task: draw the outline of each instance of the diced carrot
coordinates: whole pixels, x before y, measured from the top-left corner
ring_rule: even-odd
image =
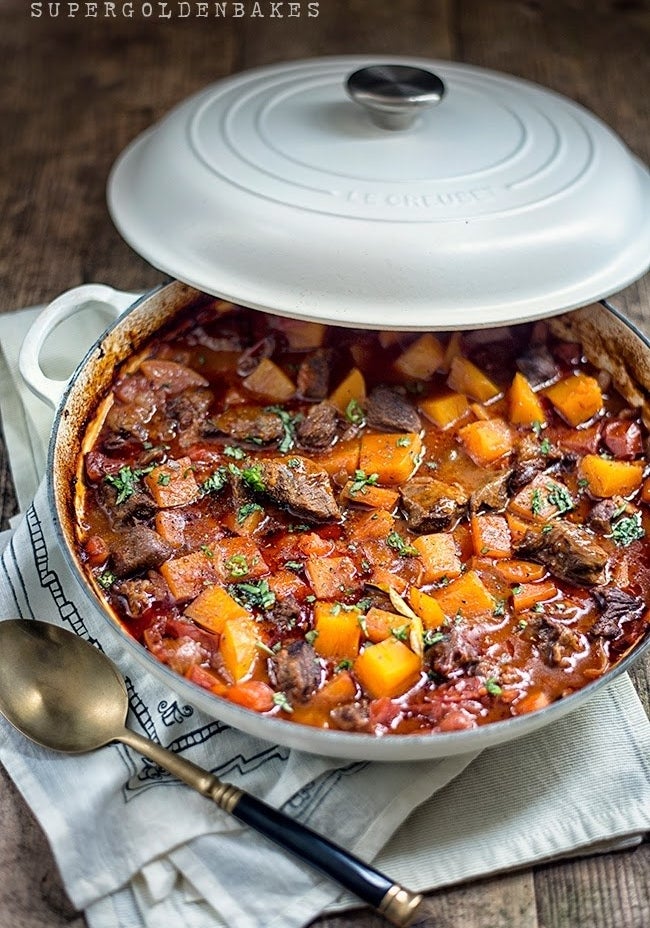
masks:
[[[485,421],[479,421],[473,422],[459,429],[458,435],[464,446],[467,453],[475,463],[481,466],[489,465],[513,451],[514,443],[513,434],[507,423],[499,417]]]
[[[184,537],[185,517],[183,513],[173,509],[161,509],[156,512],[155,519],[155,528],[158,533],[166,542],[174,547],[179,547],[183,545],[184,541]]]
[[[352,399],[357,403],[362,404],[366,397],[366,389],[365,382],[362,372],[357,368],[353,368],[350,372],[330,395],[329,402],[339,410],[344,415]]]
[[[477,555],[493,558],[507,558],[511,556],[511,536],[507,521],[504,516],[490,513],[474,515],[471,518],[471,526],[474,550]]]
[[[520,584],[529,583],[540,580],[544,577],[547,571],[544,566],[528,561],[512,559],[513,560],[501,560],[495,566],[496,569],[506,582],[513,584]]]
[[[354,659],[358,654],[361,634],[361,629],[359,621],[360,611],[354,608],[342,608],[339,603],[325,602],[316,602],[314,606],[314,628],[317,633],[314,643],[314,648],[320,656],[333,661],[350,660]]]
[[[354,488],[358,485],[353,481],[348,481],[342,491],[341,495],[344,500],[373,508],[391,511],[396,505],[399,499],[399,492],[385,488],[366,484],[358,489]]]
[[[495,601],[483,583],[476,571],[468,570],[465,574],[453,581],[447,586],[440,590],[436,591],[434,595],[445,614],[452,619],[459,615],[465,618],[475,618],[494,611]]]
[[[239,682],[251,676],[259,655],[259,638],[257,625],[250,617],[230,619],[225,622],[221,636],[219,650],[226,670],[235,683]]]
[[[391,630],[402,626],[406,623],[410,624],[404,617],[400,616],[395,613],[375,607],[371,607],[366,614],[364,621],[364,627],[367,639],[375,643],[384,640],[392,634]]]
[[[363,436],[361,442],[359,468],[369,475],[377,472],[379,482],[383,484],[396,485],[404,483],[411,475],[416,467],[422,447],[422,438],[416,433],[371,433]]]
[[[171,459],[156,467],[143,478],[157,506],[165,508],[188,505],[197,500],[200,495],[200,489],[194,476],[192,461],[188,456],[175,460]]]
[[[366,692],[373,698],[387,697],[392,698],[402,695],[417,682],[421,668],[421,659],[401,641],[392,636],[383,641],[367,646],[356,659],[353,668],[353,673]]]
[[[314,592],[318,599],[331,600],[339,599],[348,592],[357,588],[358,584],[355,565],[348,556],[341,557],[309,558],[305,566],[307,576]]]
[[[397,574],[394,574],[380,566],[374,566],[372,574],[368,582],[379,589],[386,593],[392,588],[401,594],[406,590],[407,582],[404,578]]]
[[[391,330],[387,331],[382,331],[378,333],[378,339],[382,348],[386,349],[398,343],[402,337],[402,333],[395,330]]]
[[[429,380],[440,366],[444,358],[444,349],[439,340],[432,333],[425,333],[414,341],[397,359],[394,364],[397,371],[404,377],[416,380]]]
[[[244,387],[250,392],[268,401],[283,403],[290,399],[295,393],[295,385],[279,366],[268,358],[264,358],[256,368],[242,382]]]
[[[159,569],[167,584],[173,598],[177,601],[184,601],[195,598],[205,586],[213,584],[218,579],[213,560],[205,551],[196,551],[184,556],[164,562]]]
[[[274,705],[274,691],[267,683],[257,680],[244,680],[233,685],[228,689],[226,694],[228,699],[233,702],[246,708],[259,712],[266,712],[271,710]]]
[[[231,619],[248,618],[249,614],[226,590],[216,584],[206,588],[186,607],[184,614],[203,627],[213,632],[220,634],[223,630],[226,621]]]
[[[559,414],[572,426],[576,426],[588,421],[601,411],[603,404],[603,398],[597,379],[583,373],[578,373],[561,380],[546,389],[545,394]]]
[[[518,715],[527,714],[544,708],[550,704],[551,698],[544,692],[540,690],[533,690],[513,704],[513,711]]]
[[[356,540],[384,539],[388,536],[393,528],[395,519],[392,514],[382,509],[378,509],[373,511],[361,513],[354,522],[354,528],[350,535]]]
[[[413,545],[419,553],[424,572],[421,582],[430,583],[441,579],[458,577],[461,571],[462,565],[457,553],[456,545],[453,536],[449,533],[434,533],[419,536],[414,540]]]
[[[341,485],[345,480],[346,476],[351,477],[359,467],[360,440],[356,439],[337,443],[332,450],[316,459],[319,466],[334,480],[343,475],[343,479],[338,481]]]
[[[606,498],[618,495],[624,497],[628,496],[638,489],[642,482],[644,466],[643,462],[628,462],[617,460],[609,460],[596,455],[586,455],[582,460],[579,468],[580,476],[588,481],[588,489],[594,496]]]
[[[449,392],[442,395],[420,401],[419,407],[425,416],[437,426],[443,430],[454,425],[469,413],[469,404],[467,398],[462,393]]]
[[[513,606],[516,613],[532,608],[536,603],[551,600],[557,595],[557,588],[553,582],[549,581],[543,581],[536,583],[529,583],[517,584],[513,589]]]
[[[517,515],[540,523],[545,522],[567,511],[573,507],[574,501],[572,496],[565,484],[541,473],[536,477],[513,498],[509,505],[509,509]]]
[[[451,362],[450,371],[447,381],[449,388],[480,402],[485,402],[495,399],[501,392],[498,386],[493,383],[482,371],[471,362],[462,356],[455,356]]]
[[[524,425],[530,427],[535,421],[543,425],[546,421],[546,416],[540,400],[523,374],[516,372],[508,394],[509,418],[511,423],[515,425]]]
[[[441,626],[445,622],[446,617],[438,601],[432,596],[413,586],[409,592],[409,601],[414,611],[420,618],[423,624],[426,629],[435,629]]]
[[[214,556],[215,568],[222,579],[226,582],[252,579],[268,574],[269,568],[262,556],[260,549],[252,539],[247,537],[230,537],[217,540],[210,546]]]

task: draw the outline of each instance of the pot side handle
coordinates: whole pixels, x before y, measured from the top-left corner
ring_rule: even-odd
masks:
[[[70,379],[60,380],[47,377],[40,366],[40,355],[47,338],[63,321],[94,304],[100,304],[110,310],[116,318],[137,300],[142,294],[119,291],[102,284],[87,284],[72,289],[59,296],[42,311],[29,329],[21,347],[18,360],[19,371],[25,383],[34,394],[53,408],[57,407]]]

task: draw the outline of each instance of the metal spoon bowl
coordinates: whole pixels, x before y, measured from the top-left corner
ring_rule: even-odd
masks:
[[[116,741],[123,742],[193,788],[244,823],[336,881],[373,907],[395,926],[411,925],[423,897],[405,889],[332,842],[242,790],[223,782],[207,771],[127,728],[128,697],[123,678],[111,660],[86,641],[61,627],[35,620],[7,620],[0,622],[0,711],[13,726],[33,741],[49,749],[72,754],[89,752]]]

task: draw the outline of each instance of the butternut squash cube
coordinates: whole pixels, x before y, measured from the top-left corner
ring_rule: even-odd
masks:
[[[171,559],[162,564],[159,569],[169,588],[172,596],[177,601],[184,601],[195,598],[205,586],[214,584],[218,578],[214,563],[214,555],[208,550],[194,552],[176,559]]]
[[[354,662],[353,673],[366,692],[373,698],[392,698],[402,695],[417,682],[421,669],[421,659],[405,644],[392,636],[378,643],[367,646]]]
[[[413,586],[409,592],[409,598],[410,604],[414,611],[421,619],[425,629],[429,630],[439,628],[446,620],[446,616],[437,600],[432,596]]]
[[[361,405],[364,401],[366,397],[366,391],[365,380],[360,370],[355,367],[350,372],[330,395],[329,402],[338,409],[340,413],[344,415],[352,399]]]
[[[239,619],[250,618],[247,610],[243,607],[224,589],[216,584],[203,590],[185,610],[184,614],[207,630],[220,634],[224,628],[225,622],[231,619]]]
[[[367,484],[355,490],[355,481],[348,481],[344,487],[341,494],[343,499],[350,503],[354,503],[368,507],[390,511],[394,509],[399,499],[399,495],[398,491]]]
[[[616,460],[608,460],[597,455],[589,454],[583,458],[579,468],[581,477],[588,481],[588,488],[591,494],[598,497],[608,498],[616,495],[627,497],[638,489],[642,482],[644,466],[642,462],[628,462]]]
[[[452,534],[443,532],[418,536],[413,543],[413,547],[418,551],[424,572],[420,582],[431,583],[446,578],[448,579],[458,577],[461,572],[462,565],[458,555],[454,538]]]
[[[487,513],[488,514],[472,515],[471,520],[471,528],[475,555],[491,558],[509,558],[512,552],[510,531],[505,517],[497,514]]]
[[[464,394],[453,392],[449,392],[444,395],[423,400],[419,403],[419,407],[425,416],[437,426],[442,429],[447,429],[467,415],[469,411],[469,402]]]
[[[352,560],[346,556],[330,557],[308,558],[305,566],[306,572],[314,593],[318,599],[335,600],[340,598],[350,591],[358,588],[358,581],[356,575],[356,568]]]
[[[361,633],[361,628],[359,620],[361,614],[358,609],[343,608],[339,603],[325,602],[317,602],[314,606],[314,627],[317,633],[314,643],[314,648],[321,657],[337,662],[344,660],[351,660],[358,656]]]
[[[246,618],[231,618],[225,622],[221,635],[219,649],[226,671],[235,683],[250,678],[255,668],[260,652],[258,646],[260,642],[257,625],[254,620],[247,616]]]
[[[366,637],[375,644],[391,636],[392,632],[391,630],[404,625],[407,621],[403,617],[391,612],[375,607],[371,607],[366,614],[364,621],[364,626]]]
[[[509,417],[511,424],[531,427],[534,423],[546,424],[546,417],[542,403],[522,373],[516,372],[508,394]]]
[[[200,495],[200,489],[194,476],[192,461],[188,456],[175,460],[171,459],[156,467],[143,478],[157,506],[167,508],[192,504]]]
[[[379,483],[393,485],[402,484],[411,476],[417,465],[422,448],[422,440],[417,433],[372,433],[364,435],[361,441],[359,467],[367,474],[377,473]]]
[[[603,407],[603,398],[597,379],[583,373],[578,373],[561,380],[546,389],[545,394],[557,411],[568,424],[575,427],[592,419]]]
[[[457,356],[452,359],[447,384],[451,390],[464,394],[479,402],[485,402],[495,399],[501,392],[498,386],[491,381],[484,373],[469,360],[461,356]]]
[[[486,466],[491,464],[512,451],[514,446],[513,436],[510,428],[506,422],[498,417],[485,421],[479,421],[473,422],[459,429],[458,435],[469,457],[479,466]]]
[[[279,366],[268,358],[264,358],[251,374],[243,380],[243,385],[247,390],[264,399],[272,402],[283,403],[290,399],[295,393],[295,385]]]
[[[487,589],[476,571],[470,569],[465,574],[434,594],[444,613],[452,619],[459,615],[464,618],[475,618],[490,613],[494,610],[495,600]]]
[[[440,366],[444,358],[444,348],[438,339],[430,333],[425,333],[413,342],[397,359],[394,364],[395,368],[402,376],[416,380],[429,380]]]
[[[351,477],[359,467],[360,443],[358,439],[338,442],[333,449],[326,454],[321,456],[317,460],[318,465],[327,472],[330,477],[340,485],[345,482],[345,477]]]

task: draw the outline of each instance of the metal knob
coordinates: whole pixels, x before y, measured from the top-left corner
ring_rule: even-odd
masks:
[[[441,79],[433,73],[425,69],[403,65],[377,65],[363,68],[350,75],[346,82],[346,90],[351,98],[368,110],[371,120],[379,127],[390,130],[403,130],[412,125],[422,110],[440,103],[445,93],[445,87]]]

